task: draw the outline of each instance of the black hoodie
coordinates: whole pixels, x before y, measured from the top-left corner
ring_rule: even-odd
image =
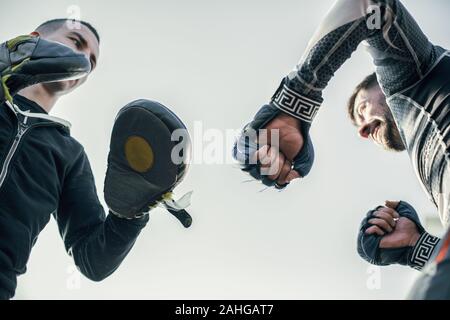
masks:
[[[23,274],[32,248],[39,234],[48,222],[51,215],[55,218],[67,251],[73,258],[80,271],[91,280],[100,281],[114,272],[118,267],[132,247],[138,235],[148,220],[148,216],[139,219],[127,220],[119,218],[112,214],[106,215],[99,201],[90,164],[82,146],[71,136],[68,127],[64,121],[49,117],[39,105],[21,96],[16,96],[14,101],[19,109],[5,103],[0,105],[0,298],[8,299],[14,296],[17,282],[17,275]]]

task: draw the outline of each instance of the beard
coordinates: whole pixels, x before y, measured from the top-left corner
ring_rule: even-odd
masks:
[[[389,109],[387,109],[385,113],[385,120],[384,118],[385,123],[382,138],[383,142],[382,143],[383,148],[388,151],[401,152],[406,150],[405,144],[404,144],[397,126]]]

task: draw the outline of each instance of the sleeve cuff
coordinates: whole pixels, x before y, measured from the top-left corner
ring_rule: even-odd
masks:
[[[433,236],[426,232],[424,232],[419,239],[413,249],[412,254],[409,260],[409,265],[413,268],[417,270],[421,271],[430,259],[432,256],[434,251],[439,244],[441,240],[440,238]]]
[[[300,120],[311,124],[318,111],[321,103],[306,97],[290,89],[287,85],[283,84],[278,90],[275,94],[272,99],[273,104],[279,109],[284,112]]]
[[[124,221],[140,226],[145,226],[149,220],[149,215],[148,213],[137,216],[132,218],[121,215],[109,209],[110,215],[116,219],[123,222]]]

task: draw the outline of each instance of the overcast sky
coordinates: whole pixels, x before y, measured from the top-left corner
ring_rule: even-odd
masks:
[[[311,175],[282,192],[271,190],[260,192],[262,185],[242,182],[249,179],[232,164],[194,164],[176,194],[194,190],[193,203],[189,211],[194,218],[193,226],[186,231],[172,216],[159,209],[152,212],[150,224],[142,233],[132,251],[117,272],[101,283],[94,283],[73,273],[73,262],[66,254],[53,219],[42,233],[32,253],[27,274],[19,278],[16,298],[106,299],[110,298],[183,299],[401,299],[405,297],[417,272],[404,267],[381,268],[381,288],[366,285],[373,269],[356,254],[356,239],[359,223],[367,211],[388,199],[409,201],[423,215],[438,215],[420,187],[406,154],[390,154],[358,138],[345,113],[345,104],[354,86],[373,69],[367,53],[360,49],[335,76],[325,93],[325,101],[311,131],[316,150],[316,163]],[[200,120],[203,129],[234,130],[248,122],[261,105],[268,101],[282,78],[295,66],[315,29],[333,1],[284,0],[274,1],[211,0],[165,1],[50,1],[0,0],[2,11],[0,34],[2,41],[31,31],[44,20],[67,16],[71,4],[81,8],[81,17],[94,25],[101,35],[101,53],[98,68],[82,88],[60,101],[52,113],[73,122],[72,135],[84,145],[94,171],[99,197],[103,202],[103,184],[111,128],[116,112],[129,101],[139,98],[158,100],[176,112],[191,130]],[[432,41],[449,48],[448,19],[450,4],[448,0],[418,1],[403,1]],[[223,147],[223,152],[229,154],[229,148]]]

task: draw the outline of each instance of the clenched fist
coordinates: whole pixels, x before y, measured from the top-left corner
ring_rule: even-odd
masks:
[[[261,163],[262,171],[266,172],[269,179],[275,181],[279,185],[285,185],[289,183],[293,180],[300,177],[299,173],[293,169],[293,160],[299,153],[303,146],[304,142],[300,128],[300,124],[298,120],[286,114],[280,114],[265,127],[267,131],[267,136],[263,138],[259,138],[258,143],[261,146],[255,154],[256,159]],[[273,141],[273,137],[278,137],[277,141]]]
[[[373,225],[366,230],[366,234],[376,234],[380,236],[383,236],[380,243],[380,248],[389,248],[414,247],[420,236],[418,229],[415,223],[406,217],[401,217],[395,210],[400,202],[386,201],[385,207],[380,208],[372,215],[375,217],[367,221]]]

